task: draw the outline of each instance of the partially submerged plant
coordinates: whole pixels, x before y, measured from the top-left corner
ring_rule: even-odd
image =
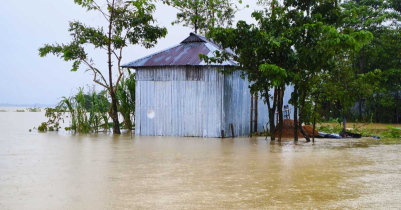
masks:
[[[388,130],[384,132],[382,132],[381,136],[385,138],[401,138],[401,128],[394,127],[390,126],[387,126]]]
[[[131,74],[131,73],[128,69],[129,76],[128,78],[124,77],[122,79],[117,92],[118,105],[118,109],[124,119],[123,126],[126,129],[132,130],[134,126],[133,123],[133,119],[135,115],[135,74]]]
[[[27,108],[25,109],[29,112],[41,112],[41,108],[36,107],[32,107],[31,108]]]
[[[57,107],[64,110],[69,114],[71,119],[70,126],[65,129],[68,131],[83,133],[95,133],[99,132],[99,128],[103,128],[105,132],[109,129],[108,116],[107,111],[110,106],[110,103],[107,99],[107,91],[102,91],[99,93],[93,92],[85,95],[82,87],[77,94],[68,98],[64,97],[60,102]]]
[[[38,126],[37,130],[43,132],[48,130],[47,124],[48,123],[44,122],[39,126]]]

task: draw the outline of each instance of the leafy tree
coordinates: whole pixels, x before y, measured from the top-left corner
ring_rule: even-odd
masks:
[[[176,24],[183,23],[184,26],[193,28],[195,33],[199,33],[198,32],[206,34],[209,27],[228,26],[232,25],[234,16],[238,8],[236,6],[231,0],[163,0],[163,2],[174,7],[178,9],[177,18],[172,24]]]
[[[239,21],[236,28],[225,29],[221,27],[213,29],[210,34],[214,41],[221,45],[222,49],[229,48],[235,51],[234,55],[227,52],[217,52],[213,62],[232,59],[239,63],[241,69],[251,82],[251,90],[262,95],[266,101],[269,111],[271,137],[274,141],[274,116],[277,107],[280,114],[279,131],[281,126],[282,119],[280,111],[281,106],[282,90],[285,84],[291,84],[296,87],[291,100],[295,107],[295,128],[294,132],[296,137],[298,128],[303,132],[306,139],[310,141],[301,126],[306,113],[304,109],[307,101],[318,100],[317,95],[321,94],[318,85],[322,85],[319,79],[323,74],[328,74],[332,71],[338,69],[348,72],[349,68],[344,68],[340,64],[356,51],[371,40],[372,34],[365,31],[354,31],[342,26],[346,16],[338,6],[338,2],[322,1],[310,1],[306,2],[288,1],[281,5],[276,1],[262,1],[267,8],[261,12],[254,12],[253,16],[257,21],[258,25],[248,24],[243,21]],[[297,120],[297,108],[300,109],[298,124]],[[273,88],[274,94],[269,93]]]
[[[248,24],[244,21],[238,21],[236,28],[225,28],[221,27],[213,29],[210,34],[214,41],[220,45],[223,49],[230,48],[236,53],[234,55],[228,52],[216,52],[215,58],[208,58],[204,56],[202,57],[209,62],[221,62],[228,59],[236,61],[239,65],[239,68],[251,83],[250,88],[252,93],[260,94],[267,104],[269,115],[271,140],[275,140],[275,113],[278,109],[280,113],[279,133],[281,133],[282,127],[282,110],[285,85],[289,83],[287,70],[291,68],[294,63],[295,56],[292,48],[291,31],[291,23],[284,9],[278,7],[271,11],[266,9],[262,11],[257,11],[252,14],[258,24]],[[281,135],[279,135],[279,140],[281,139]]]
[[[67,44],[47,44],[39,49],[40,56],[43,57],[51,53],[67,61],[73,61],[72,71],[77,71],[81,64],[85,64],[94,75],[94,82],[99,85],[107,89],[110,95],[112,103],[109,112],[110,117],[113,119],[113,130],[115,134],[120,134],[116,93],[123,74],[121,67],[121,62],[124,48],[130,45],[135,45],[139,44],[147,48],[151,48],[156,44],[158,39],[165,36],[167,32],[166,28],[159,27],[153,25],[154,21],[152,14],[156,9],[152,1],[144,0],[134,0],[130,1],[114,0],[107,1],[106,6],[106,10],[93,0],[74,0],[75,3],[90,11],[95,11],[100,13],[109,27],[105,30],[101,27],[94,27],[88,26],[78,21],[71,21],[69,31],[72,37],[72,41]],[[108,56],[108,63],[107,67],[108,73],[108,81],[102,72],[95,64],[85,50],[86,45],[91,45],[98,49],[104,50]],[[117,68],[113,68],[113,63],[117,60]],[[115,73],[118,75],[116,80],[112,80]]]
[[[374,94],[368,95],[361,95],[358,97],[359,105],[359,119],[361,120],[374,114],[376,122],[389,122],[389,118],[393,122],[398,122],[399,93],[401,90],[397,82],[398,82],[401,75],[397,73],[401,67],[400,56],[401,46],[400,42],[401,38],[401,34],[399,29],[401,17],[399,5],[399,1],[385,0],[365,0],[363,1],[348,1],[342,5],[345,11],[352,14],[345,21],[346,26],[356,31],[362,30],[366,30],[372,33],[374,37],[371,43],[363,47],[362,50],[353,55],[353,66],[358,69],[358,73],[362,74],[374,71],[379,68],[383,73],[379,81],[381,81]],[[365,99],[365,113],[362,112],[363,103],[362,99]],[[391,74],[391,78],[387,77]]]

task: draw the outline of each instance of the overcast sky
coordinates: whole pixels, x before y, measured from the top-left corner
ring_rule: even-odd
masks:
[[[0,35],[1,44],[0,59],[1,63],[0,70],[0,103],[23,104],[55,104],[63,96],[69,96],[79,87],[93,84],[93,76],[90,72],[85,73],[85,66],[81,66],[79,72],[70,72],[71,64],[51,55],[44,58],[38,57],[38,48],[47,43],[66,43],[71,40],[68,30],[70,20],[79,20],[92,26],[104,25],[102,17],[97,12],[88,12],[79,6],[74,4],[74,0],[13,0],[1,2],[2,8],[0,26],[1,30]],[[158,25],[167,27],[168,31],[166,38],[160,40],[156,47],[149,49],[145,49],[140,46],[130,46],[124,50],[123,64],[177,44],[187,37],[192,30],[179,25],[172,26],[171,22],[175,20],[177,10],[157,2],[155,16]],[[104,72],[106,68],[107,57],[105,51],[88,49],[89,55],[94,59],[96,66]],[[249,4],[250,8],[237,13],[236,20],[241,19],[252,23],[251,13],[256,7],[255,0],[245,0],[244,3]]]

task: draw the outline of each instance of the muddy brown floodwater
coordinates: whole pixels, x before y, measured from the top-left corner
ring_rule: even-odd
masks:
[[[286,142],[281,143],[266,141],[262,138],[209,139],[195,138],[147,137],[132,137],[128,135],[114,136],[106,134],[80,135],[72,135],[65,132],[31,133],[27,131],[44,120],[43,113],[25,113],[5,112],[0,114],[0,209],[75,209],[254,209],[401,209],[401,142],[397,140],[375,140],[371,139],[349,140],[330,140],[318,139],[315,144]]]

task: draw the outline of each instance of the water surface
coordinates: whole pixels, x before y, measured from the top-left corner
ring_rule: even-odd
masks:
[[[114,136],[107,134],[73,135],[65,132],[31,133],[27,131],[45,120],[44,113],[27,113],[5,112],[0,114],[0,209],[345,209],[396,209],[401,207],[401,141],[364,139],[356,140],[317,140],[316,144],[285,142],[281,143],[266,141],[262,138],[212,139],[193,138],[137,137],[128,135]]]

